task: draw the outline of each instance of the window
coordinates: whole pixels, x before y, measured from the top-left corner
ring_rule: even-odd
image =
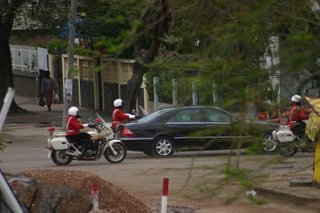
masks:
[[[183,110],[178,112],[173,116],[169,119],[169,122],[194,122],[194,119],[195,121],[193,114],[194,116],[194,114],[192,109],[187,109],[189,110]]]
[[[228,122],[232,121],[232,117],[228,114],[223,111],[222,111],[215,109],[207,109],[209,110],[205,110],[204,113],[205,113],[207,117],[209,122]]]
[[[168,120],[170,121],[168,122],[207,122],[208,120],[207,115],[201,112],[203,111],[199,109],[187,109],[185,110],[180,111]]]

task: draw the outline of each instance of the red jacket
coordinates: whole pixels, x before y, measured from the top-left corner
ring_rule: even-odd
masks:
[[[300,106],[294,104],[294,105],[291,106],[289,116],[289,121],[300,121],[307,120],[309,117],[310,116],[306,113],[305,112]]]
[[[70,136],[73,135],[78,134],[80,133],[80,129],[83,129],[84,127],[80,120],[76,117],[69,115],[67,115],[66,120],[66,127],[67,133],[66,131],[66,136]]]
[[[112,128],[116,129],[117,127],[120,123],[124,123],[128,121],[130,116],[125,113],[119,108],[115,108],[113,112],[112,118],[113,118]]]

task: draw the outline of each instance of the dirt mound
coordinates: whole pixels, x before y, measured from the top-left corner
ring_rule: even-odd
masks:
[[[35,181],[31,185],[22,184],[18,181],[13,182],[12,187],[15,191],[20,201],[22,201],[31,212],[89,212],[92,208],[92,200],[91,193],[92,185],[96,183],[98,191],[100,212],[117,213],[127,213],[125,212],[146,213],[151,212],[151,209],[145,204],[124,190],[105,180],[88,172],[80,171],[48,170],[33,170],[19,174],[31,178]]]

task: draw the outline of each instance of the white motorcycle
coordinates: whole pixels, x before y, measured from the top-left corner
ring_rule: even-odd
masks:
[[[284,155],[285,156],[291,156],[293,155],[299,150],[303,152],[310,152],[314,151],[315,147],[315,143],[310,140],[305,134],[303,134],[299,136],[294,134],[292,130],[289,127],[289,125],[280,125],[280,127],[272,132],[272,135],[267,136],[264,141],[263,143],[263,147],[264,151],[268,152],[272,152],[276,150],[276,148],[280,148],[280,154]]]
[[[48,130],[50,132],[50,136],[47,141],[47,148],[49,151],[48,158],[51,157],[52,161],[57,165],[61,166],[70,164],[74,160],[99,160],[103,154],[107,161],[111,163],[120,163],[125,159],[127,152],[125,145],[119,140],[115,138],[114,133],[109,125],[102,118],[99,114],[96,114],[97,118],[95,121],[94,125],[90,124],[95,128],[87,132],[91,137],[91,144],[87,146],[88,148],[84,154],[79,150],[82,150],[82,147],[73,142],[68,140],[65,136],[65,132],[55,132],[55,127],[49,127]]]

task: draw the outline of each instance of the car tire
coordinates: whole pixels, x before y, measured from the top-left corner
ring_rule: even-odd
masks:
[[[169,157],[173,155],[174,153],[174,146],[173,139],[167,136],[160,136],[155,139],[152,148],[152,152],[155,156],[164,157]]]

